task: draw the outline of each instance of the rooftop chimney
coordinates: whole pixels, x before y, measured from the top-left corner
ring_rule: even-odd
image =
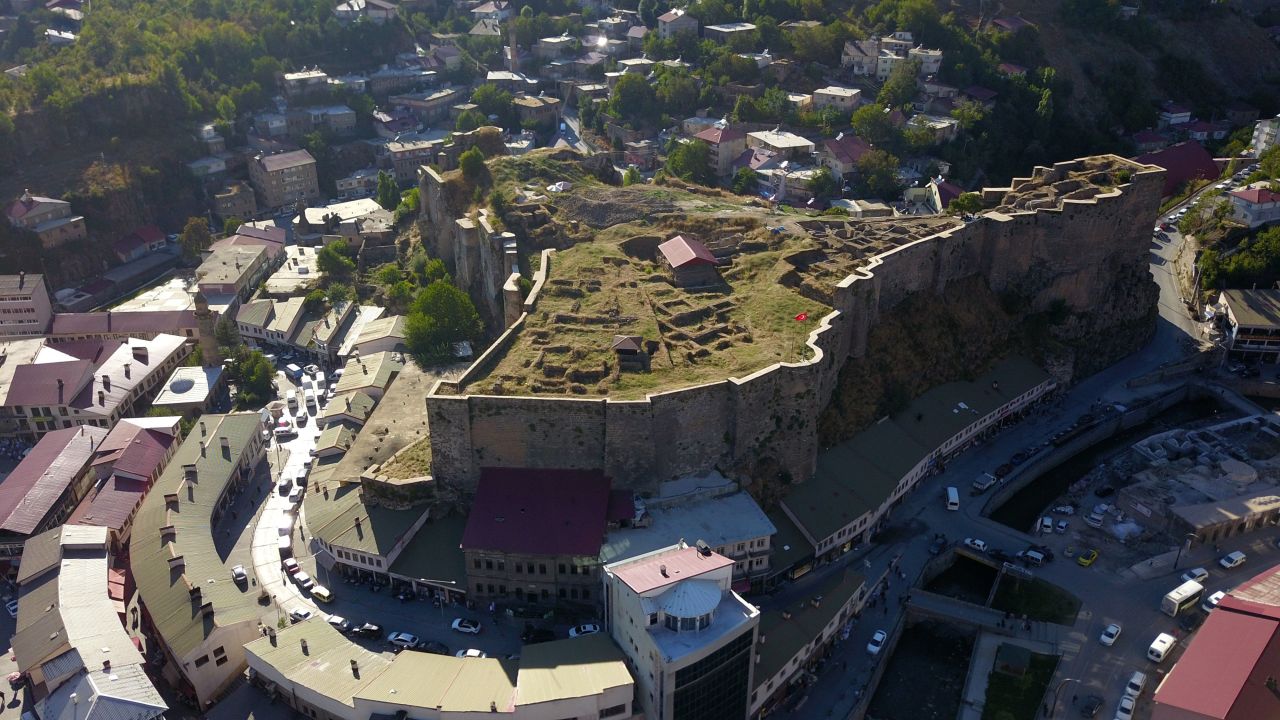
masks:
[[[301,650],[304,655],[309,655],[309,649],[307,641],[305,638],[301,638],[300,641]]]
[[[668,571],[666,565],[664,564],[660,566],[660,572],[661,576],[665,578],[669,577]]]
[[[102,384],[105,390],[111,390],[111,382],[110,375],[105,373],[101,376]]]
[[[202,438],[207,436],[207,432],[206,423],[202,420],[199,424]]]
[[[356,659],[351,659],[350,663],[351,670],[353,677],[360,679],[358,663]]]
[[[103,659],[103,672],[109,672],[111,668],[111,663],[110,659]]]
[[[126,379],[131,378],[131,363],[124,363],[123,365],[124,375]]]
[[[104,391],[99,390],[97,394],[98,398],[98,404],[105,406],[105,395]]]
[[[19,281],[18,289],[23,289],[25,282],[25,271],[19,271],[18,275]]]

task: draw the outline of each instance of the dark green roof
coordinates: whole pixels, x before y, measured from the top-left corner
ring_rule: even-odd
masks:
[[[755,647],[759,658],[754,670],[754,681],[757,687],[769,680],[807,645],[819,637],[844,605],[865,584],[865,578],[860,574],[847,569],[842,573],[831,576],[814,585],[810,596],[787,607],[763,612],[759,624],[760,641]],[[820,596],[822,600],[815,606],[813,600]]]
[[[305,496],[304,506],[308,527],[314,536],[328,544],[387,557],[394,547],[426,510],[422,508],[399,510],[363,503],[361,487],[358,483],[338,483],[329,478],[323,481],[314,480],[314,470],[311,482],[320,484],[321,491],[310,490]]]
[[[390,573],[403,577],[455,581],[460,590],[466,588],[466,571],[461,542],[467,519],[457,513],[440,519],[429,518],[397,558],[390,568]]]
[[[813,555],[814,548],[795,524],[781,509],[776,509],[766,514],[777,530],[770,541],[770,571],[774,573],[788,569],[806,557]]]

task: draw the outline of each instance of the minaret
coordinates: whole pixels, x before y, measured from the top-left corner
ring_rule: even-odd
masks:
[[[222,362],[215,331],[218,315],[210,310],[207,298],[198,290],[195,296],[195,315],[197,322],[198,341],[202,351],[202,366],[207,367],[220,367]]]
[[[514,19],[508,20],[509,36],[509,70],[514,74],[519,72],[519,67],[516,38],[514,23]]]

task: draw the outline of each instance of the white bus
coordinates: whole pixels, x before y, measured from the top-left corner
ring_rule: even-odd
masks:
[[[1166,614],[1175,618],[1180,612],[1195,605],[1200,600],[1204,590],[1203,586],[1197,582],[1188,580],[1163,597],[1161,604],[1161,610]]]

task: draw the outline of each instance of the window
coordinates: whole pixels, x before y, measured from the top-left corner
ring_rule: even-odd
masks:
[[[566,574],[567,572],[566,565],[563,563],[559,563],[558,566],[558,572],[561,574]]]
[[[584,587],[581,591],[581,596],[583,600],[590,600],[590,590]]]
[[[548,574],[547,573],[547,566],[544,564],[539,563],[539,574],[544,575]]]
[[[579,593],[577,588],[572,588],[570,591],[570,598],[576,600],[578,599]]]
[[[562,599],[566,598],[566,589],[564,588],[559,588],[558,591],[558,597]]]
[[[505,561],[499,560],[497,563],[497,570],[505,573]]]
[[[626,713],[626,704],[622,704],[606,708],[600,711],[599,716],[601,718],[607,718]]]
[[[228,662],[228,659],[225,655],[217,658],[215,662],[215,666],[222,666]]]
[[[215,657],[224,656],[225,652],[224,646],[220,646],[214,649],[213,654]]]
[[[493,561],[491,560],[485,560],[484,562],[486,571],[487,570],[493,570],[494,568]]]
[[[195,659],[194,663],[197,668],[201,667],[206,664],[209,660],[208,655],[203,655]]]
[[[523,568],[522,563],[517,562],[514,566],[514,573],[519,574],[523,572]]]

